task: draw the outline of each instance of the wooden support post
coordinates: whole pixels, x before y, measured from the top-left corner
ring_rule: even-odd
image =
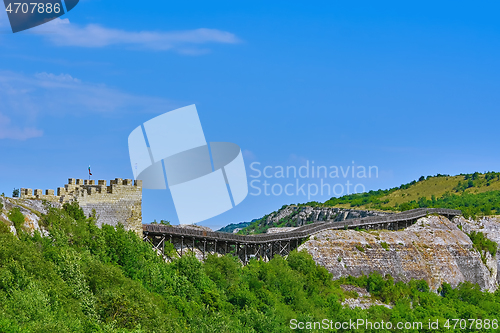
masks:
[[[247,245],[245,242],[244,249],[244,257],[245,255],[244,260],[245,265],[247,262]]]
[[[225,256],[228,252],[227,249],[228,243],[226,240],[225,245],[225,254],[224,252]]]
[[[192,245],[192,251],[194,254],[195,244],[195,237],[193,237],[192,240],[193,240]]]
[[[204,243],[203,248],[203,260],[205,260],[206,245],[206,240],[204,240],[203,243]]]
[[[181,257],[183,254],[183,242],[184,236],[181,236]]]
[[[214,254],[218,253],[217,252],[217,240],[214,240]]]

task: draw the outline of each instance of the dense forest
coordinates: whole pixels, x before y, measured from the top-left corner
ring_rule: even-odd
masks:
[[[317,322],[327,319],[333,322],[347,322],[358,319],[376,322],[424,322],[424,329],[401,330],[405,332],[449,332],[455,330],[443,328],[447,319],[482,319],[484,324],[488,320],[497,319],[500,312],[500,290],[493,294],[481,292],[477,286],[466,283],[454,289],[445,283],[437,294],[429,290],[426,281],[395,282],[390,276],[385,277],[375,274],[358,278],[349,277],[334,281],[326,269],[316,264],[308,253],[294,251],[286,259],[278,256],[269,262],[252,260],[244,268],[238,260],[230,256],[210,256],[202,263],[189,254],[168,263],[134,233],[110,226],[96,227],[94,218],[86,218],[77,204],[65,204],[64,209],[51,209],[43,218],[43,224],[49,235],[42,237],[38,232],[31,236],[23,230],[22,215],[16,208],[6,213],[15,224],[18,236],[11,233],[6,225],[0,222],[0,332],[290,332],[290,320],[301,322]],[[357,292],[347,291],[340,285],[352,285],[366,288],[373,297],[394,307],[373,306],[367,310],[344,308],[340,303],[347,297],[354,297]],[[439,321],[441,330],[425,329],[429,320]],[[343,329],[342,332],[385,332],[385,330]],[[481,332],[496,332],[494,322],[490,321],[487,330],[484,325]],[[174,257],[173,246],[165,247]],[[315,330],[296,329],[301,332],[310,332]],[[474,328],[460,331],[478,331]]]

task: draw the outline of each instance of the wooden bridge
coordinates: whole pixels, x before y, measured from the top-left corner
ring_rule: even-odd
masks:
[[[144,240],[150,243],[154,249],[164,252],[165,241],[176,245],[178,254],[182,255],[187,251],[192,251],[196,249],[202,253],[204,258],[207,253],[231,254],[239,257],[245,265],[250,258],[260,258],[266,261],[272,259],[274,255],[285,256],[300,245],[308,237],[323,230],[336,229],[361,229],[398,230],[406,228],[414,223],[420,218],[430,214],[436,214],[450,217],[461,215],[461,211],[441,208],[421,208],[383,216],[374,216],[357,219],[352,219],[336,222],[328,221],[320,221],[297,228],[292,231],[269,234],[245,235],[192,229],[161,225],[143,224],[143,232]]]

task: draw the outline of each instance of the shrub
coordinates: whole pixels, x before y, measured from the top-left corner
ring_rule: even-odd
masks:
[[[15,228],[18,233],[22,232],[23,230],[25,219],[24,215],[23,215],[18,207],[14,207],[13,209],[9,211],[8,216],[9,220],[13,223]]]
[[[361,252],[365,252],[365,248],[361,245],[356,245],[355,247]]]
[[[472,231],[469,235],[470,238],[473,244],[474,248],[480,252],[484,251],[488,251],[492,256],[495,256],[497,252],[498,244],[495,242],[485,237],[485,235],[481,232]]]
[[[0,234],[5,233],[3,234],[10,233],[10,227],[4,222],[0,220]]]

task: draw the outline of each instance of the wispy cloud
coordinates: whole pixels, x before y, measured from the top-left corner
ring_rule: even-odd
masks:
[[[71,23],[68,19],[57,19],[33,29],[31,32],[41,34],[52,43],[59,46],[74,46],[92,48],[97,48],[109,46],[125,46],[160,51],[173,50],[181,53],[192,54],[204,53],[208,49],[200,47],[204,45],[217,43],[220,44],[234,44],[239,42],[239,39],[232,33],[220,30],[203,28],[191,30],[177,31],[129,31],[118,29],[109,28],[95,24],[90,24],[82,26]]]
[[[39,137],[43,135],[43,131],[40,130],[33,127],[26,127],[20,128],[22,127],[12,126],[10,118],[0,113],[0,139],[5,139],[24,140],[32,138]]]
[[[100,84],[84,82],[67,74],[38,73],[31,76],[13,72],[0,72],[0,139],[7,138],[21,140],[42,135],[42,130],[36,128],[38,118],[46,116],[62,116],[69,113],[73,115],[80,115],[100,113],[105,114],[120,114],[134,112],[147,112],[160,113],[179,106],[173,102],[163,98],[134,95]]]

